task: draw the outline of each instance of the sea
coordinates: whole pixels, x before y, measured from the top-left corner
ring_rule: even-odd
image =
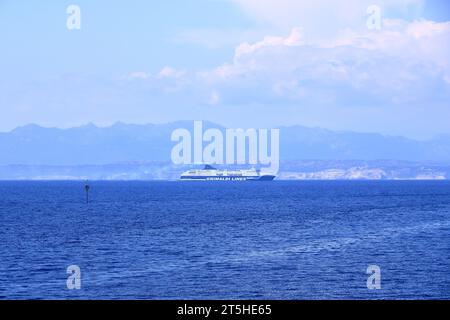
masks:
[[[0,299],[284,299],[288,300],[323,299],[450,299],[450,181],[284,181],[262,182],[115,182],[91,181],[87,202],[84,182],[68,181],[50,182],[49,181],[0,182]]]

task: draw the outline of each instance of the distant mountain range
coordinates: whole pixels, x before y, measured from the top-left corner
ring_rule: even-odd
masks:
[[[170,152],[175,143],[170,140],[172,130],[179,128],[193,129],[193,121],[183,121],[166,124],[158,124],[138,125],[118,123],[109,127],[101,128],[91,124],[69,129],[46,128],[35,125],[29,125],[4,133],[0,133],[0,165],[20,164],[27,165],[71,166],[78,165],[99,165],[141,161],[170,162]],[[282,161],[310,160],[308,159],[337,161],[344,160],[363,160],[367,161],[383,159],[428,162],[450,162],[450,136],[442,136],[426,141],[419,141],[402,137],[398,137],[369,133],[341,132],[298,126],[280,127],[280,157]],[[205,129],[212,127],[224,130],[220,125],[204,122]]]

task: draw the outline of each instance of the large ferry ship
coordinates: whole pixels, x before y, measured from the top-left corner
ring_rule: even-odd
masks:
[[[203,169],[194,170],[190,170],[183,173],[180,178],[182,180],[191,180],[214,181],[272,181],[276,175],[262,174],[260,170],[253,169],[247,170],[219,170],[207,164]]]

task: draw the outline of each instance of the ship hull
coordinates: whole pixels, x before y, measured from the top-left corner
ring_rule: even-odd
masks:
[[[264,175],[262,176],[250,176],[246,177],[240,176],[182,176],[180,179],[184,181],[270,181],[274,180],[275,176],[271,175]]]

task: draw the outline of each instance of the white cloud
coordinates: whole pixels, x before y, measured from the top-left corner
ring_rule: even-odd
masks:
[[[286,38],[274,36],[269,36],[265,37],[262,41],[257,42],[253,44],[249,44],[248,42],[244,42],[237,47],[235,51],[235,59],[242,55],[250,54],[258,50],[266,47],[283,46],[298,46],[302,44],[302,30],[299,28],[293,28],[291,34]]]
[[[213,105],[217,105],[220,101],[220,96],[218,92],[214,90],[211,94],[209,100],[208,99],[208,104]]]
[[[445,75],[444,77],[444,81],[446,81],[450,86],[450,76],[449,75]]]
[[[165,66],[158,74],[158,78],[173,78],[177,79],[182,77],[187,73],[183,70],[178,70],[168,66]]]
[[[383,19],[382,30],[356,29],[346,28],[336,31],[334,36],[325,40],[319,37],[308,37],[308,31],[296,26],[284,34],[279,32],[237,45],[228,63],[196,73],[166,67],[142,84],[143,92],[162,105],[167,105],[177,115],[186,113],[184,117],[205,117],[231,122],[237,121],[233,115],[239,113],[243,122],[252,120],[264,121],[265,125],[296,124],[316,125],[331,128],[365,130],[403,134],[406,127],[411,133],[448,131],[448,125],[450,93],[450,23],[440,23],[424,20],[408,21],[397,19]],[[204,108],[213,104],[216,108]]]
[[[321,40],[309,41],[305,40],[299,28],[294,28],[290,34],[285,37],[266,36],[263,40],[253,43],[244,43],[236,47],[233,62],[219,67],[202,75],[209,85],[222,86],[222,99],[226,100],[228,95],[235,102],[239,99],[242,103],[257,100],[263,103],[280,102],[284,99],[314,103],[382,104],[391,103],[396,104],[438,99],[443,93],[448,99],[448,91],[434,94],[450,75],[450,64],[448,58],[450,54],[450,23],[438,23],[424,20],[409,22],[398,20],[385,20],[383,29],[379,31],[364,30],[359,32],[344,30],[331,40],[325,41]]]
[[[275,26],[286,28],[291,28],[295,26],[302,26],[309,34],[318,33],[325,33],[347,27],[352,28],[365,25],[367,17],[366,9],[371,5],[375,4],[381,7],[383,15],[391,17],[393,15],[400,18],[405,18],[410,17],[417,18],[424,5],[424,0],[320,0],[230,0],[248,14],[259,20],[267,22]]]
[[[169,40],[174,43],[183,45],[186,44],[192,44],[209,49],[217,49],[225,47],[232,47],[239,43],[253,39],[259,39],[268,31],[260,28],[253,29],[231,28],[223,29],[217,28],[195,28],[193,29],[187,29],[182,31]]]
[[[283,36],[278,32],[274,35],[268,35],[252,42],[244,42],[236,46],[234,54],[227,63],[201,72],[192,73],[166,66],[154,75],[136,73],[134,77],[149,78],[142,86],[152,96],[179,107],[177,115],[184,105],[207,112],[201,106],[214,105],[214,116],[224,115],[227,110],[253,110],[258,112],[261,119],[266,118],[273,122],[280,113],[279,121],[298,121],[308,116],[310,122],[320,126],[323,121],[332,121],[323,114],[332,114],[337,123],[351,123],[356,121],[358,126],[369,118],[377,117],[380,123],[391,121],[391,127],[395,121],[386,118],[417,117],[416,124],[428,113],[437,119],[442,119],[450,97],[450,41],[450,24],[422,20],[412,21],[384,19],[382,30],[370,30],[366,28],[358,30],[346,28],[336,32],[335,36],[326,40],[307,37],[307,31],[296,26]],[[414,109],[417,115],[405,113],[405,110]],[[292,115],[281,117],[288,109]],[[331,126],[327,123],[322,125],[326,127]]]
[[[146,79],[150,78],[150,74],[146,72],[141,71],[137,71],[129,74],[129,78],[136,79]]]

